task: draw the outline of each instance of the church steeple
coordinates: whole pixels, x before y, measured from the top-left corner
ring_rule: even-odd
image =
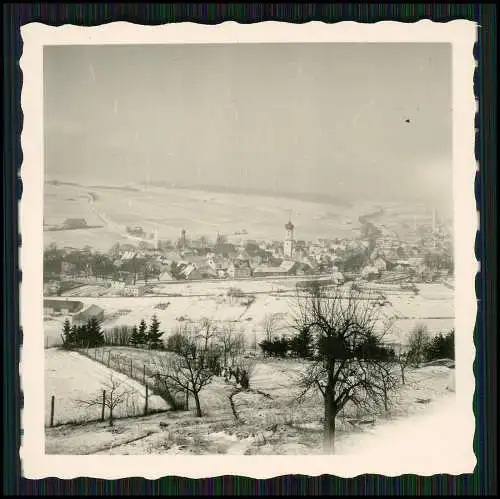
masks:
[[[290,259],[293,255],[294,247],[294,226],[292,222],[290,216],[289,220],[285,226],[286,232],[286,238],[284,242],[284,256]]]

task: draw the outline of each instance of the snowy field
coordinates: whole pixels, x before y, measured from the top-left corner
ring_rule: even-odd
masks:
[[[100,396],[110,380],[110,376],[123,383],[119,389],[123,389],[130,393],[127,402],[114,411],[116,417],[143,414],[145,402],[145,390],[142,385],[114,371],[75,352],[70,352],[58,349],[46,349],[45,354],[45,421],[47,426],[50,422],[51,396],[55,395],[54,425],[72,422],[80,422],[99,419],[101,415],[101,406],[88,408],[81,405],[79,400],[88,400]],[[156,396],[149,396],[148,405],[151,410],[162,410],[167,409],[166,403],[160,398]],[[109,412],[106,408],[106,418]]]
[[[241,420],[238,425],[233,418],[228,397],[232,388],[219,378],[201,392],[200,397],[204,417],[196,418],[192,411],[170,412],[139,418],[117,420],[113,432],[103,423],[94,423],[83,426],[64,426],[46,429],[46,452],[53,454],[263,454],[316,454],[322,452],[322,434],[321,419],[323,415],[322,401],[319,396],[314,396],[299,405],[296,400],[297,390],[295,377],[303,368],[303,362],[289,360],[257,361],[251,381],[253,392],[242,393],[234,397],[234,402]],[[422,438],[426,435],[438,434],[441,438],[435,441],[435,448],[446,443],[451,432],[440,433],[447,419],[439,415],[444,403],[448,406],[454,402],[454,370],[436,366],[407,371],[407,382],[391,402],[389,417],[381,412],[369,414],[375,421],[373,426],[355,427],[343,419],[350,414],[341,415],[337,422],[336,452],[342,454],[357,452],[375,453],[377,448],[404,448],[405,443],[420,442],[419,449],[423,448]],[[138,361],[149,352],[121,348],[121,355],[132,355]]]
[[[185,320],[197,321],[202,318],[207,318],[220,323],[232,323],[235,329],[245,333],[249,344],[264,337],[262,322],[267,314],[282,314],[282,333],[290,334],[292,330],[290,326],[291,314],[297,302],[292,292],[278,293],[282,290],[291,289],[292,283],[274,281],[266,284],[267,289],[262,284],[249,281],[220,283],[216,288],[212,283],[184,283],[170,288],[185,296],[143,297],[112,297],[78,298],[86,305],[95,304],[105,310],[106,319],[103,324],[104,328],[125,325],[130,326],[137,325],[143,317],[148,321],[156,314],[167,337]],[[421,291],[418,295],[404,292],[387,296],[389,303],[381,309],[380,328],[385,327],[390,320],[392,325],[386,340],[404,343],[409,333],[416,325],[425,324],[431,334],[447,331],[454,327],[454,312],[453,291],[442,284],[427,284],[419,287]],[[44,322],[46,345],[50,346],[60,344],[61,327],[65,317],[56,317]],[[264,288],[263,292],[257,292],[252,295],[255,299],[249,306],[245,305],[245,298],[232,298],[227,296],[227,290],[231,287],[237,287],[249,294],[258,289]]]
[[[61,246],[68,245],[81,248],[87,244],[98,250],[107,251],[116,242],[123,239],[126,225],[141,225],[148,233],[157,228],[160,239],[178,239],[181,227],[186,227],[189,235],[193,237],[205,236],[214,239],[218,231],[229,236],[245,228],[248,238],[273,240],[283,238],[284,226],[292,211],[293,221],[297,228],[296,236],[300,239],[313,240],[319,238],[352,237],[354,231],[359,228],[358,217],[375,212],[380,207],[368,202],[347,206],[278,197],[211,192],[183,189],[169,189],[149,186],[148,191],[101,188],[45,184],[44,214],[47,224],[55,224],[67,218],[88,218],[88,224],[95,219],[95,211],[108,221],[104,229],[94,230],[44,232],[44,244],[54,242]],[[90,211],[88,200],[88,193],[94,193],[95,200]],[[404,206],[398,206],[393,209],[392,217],[399,211],[404,210]],[[429,216],[424,214],[420,219],[424,220]]]

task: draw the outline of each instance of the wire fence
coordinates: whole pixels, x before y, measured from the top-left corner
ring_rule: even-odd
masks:
[[[183,409],[186,404],[186,393],[174,393],[173,389],[165,383],[165,379],[160,371],[160,367],[156,361],[158,356],[165,356],[172,355],[168,352],[155,352],[149,355],[147,359],[141,358],[137,359],[105,347],[103,348],[83,349],[78,352],[97,362],[124,375],[146,387],[153,393],[161,397],[169,406],[171,410],[176,410]],[[138,353],[145,352],[138,349]]]
[[[59,398],[53,394],[50,398],[50,408],[45,426],[49,427],[53,427],[70,424],[80,424],[100,422],[126,418],[145,416],[155,413],[160,412],[158,408],[149,408],[151,396],[150,389],[146,386],[144,395],[136,391],[129,393],[123,400],[119,399],[114,399],[107,389],[102,389],[100,394],[94,399],[89,399],[86,404],[80,404],[74,400],[66,400]]]
[[[113,415],[115,419],[130,417],[138,417],[171,409],[173,400],[169,400],[168,394],[164,392],[157,369],[152,361],[144,362],[138,360],[106,348],[91,348],[87,349],[78,349],[78,353],[126,377],[122,382],[127,388],[128,395],[122,399],[120,404],[113,408]],[[75,399],[58,397],[56,392],[50,395],[50,407],[46,411],[46,426],[52,427],[64,424],[78,424],[103,421],[110,417],[110,405],[108,383],[104,382],[102,386],[103,400],[98,404],[95,395],[92,399],[93,403],[89,405],[89,400],[79,401]],[[127,379],[134,381],[143,387],[134,387],[126,383]]]

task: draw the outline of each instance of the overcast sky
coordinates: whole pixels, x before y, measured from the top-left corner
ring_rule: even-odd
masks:
[[[46,171],[48,179],[73,180],[92,184],[137,182],[147,179],[193,183],[347,195],[353,200],[370,198],[387,200],[404,198],[451,204],[452,189],[451,47],[444,44],[309,44],[262,44],[123,46],[73,46],[44,48]]]

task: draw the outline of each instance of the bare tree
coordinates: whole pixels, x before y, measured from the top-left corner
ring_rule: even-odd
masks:
[[[202,413],[199,395],[203,388],[212,382],[220,362],[220,349],[214,344],[215,330],[211,322],[205,319],[199,324],[188,325],[181,327],[177,333],[178,337],[176,352],[169,355],[158,356],[153,360],[159,376],[176,391],[181,391],[192,394],[195,401],[197,417],[201,417]]]
[[[336,418],[348,403],[352,404],[364,410],[380,405],[387,406],[389,393],[394,383],[382,381],[388,376],[386,364],[390,356],[382,342],[385,331],[377,332],[376,326],[380,319],[379,312],[380,308],[376,301],[351,289],[336,287],[297,292],[297,307],[294,319],[296,331],[309,330],[315,338],[317,351],[316,360],[309,364],[299,379],[300,388],[299,401],[311,391],[319,390],[324,400],[324,451],[332,451],[334,446]]]
[[[396,361],[399,366],[401,375],[401,381],[403,385],[406,383],[406,377],[405,379],[406,370],[411,363],[411,357],[409,354],[408,349],[399,344],[396,353]]]
[[[233,324],[229,323],[222,327],[217,336],[217,340],[221,347],[222,353],[222,362],[224,368],[234,364],[237,357],[243,353],[245,346],[245,339],[243,334],[236,332]]]
[[[408,350],[407,354],[409,358],[409,363],[417,367],[424,363],[426,350],[429,344],[429,336],[428,331],[426,325],[422,324],[418,324],[413,330],[410,335],[408,341]]]
[[[103,392],[88,400],[77,400],[81,406],[90,407],[103,406],[109,410],[109,427],[114,425],[115,410],[124,403],[127,403],[130,396],[136,393],[136,391],[125,384],[128,380],[126,379],[117,379],[111,371],[108,381],[103,384]]]
[[[372,386],[375,386],[375,390],[367,393],[371,396],[382,401],[384,409],[387,413],[390,410],[391,396],[398,386],[398,378],[394,373],[394,361],[388,358],[386,362],[381,360],[377,365],[375,369],[372,370],[372,377],[371,382]]]
[[[271,313],[265,315],[262,321],[262,325],[265,335],[266,341],[272,341],[273,337],[278,333],[281,328],[281,320],[279,314],[275,313]]]

